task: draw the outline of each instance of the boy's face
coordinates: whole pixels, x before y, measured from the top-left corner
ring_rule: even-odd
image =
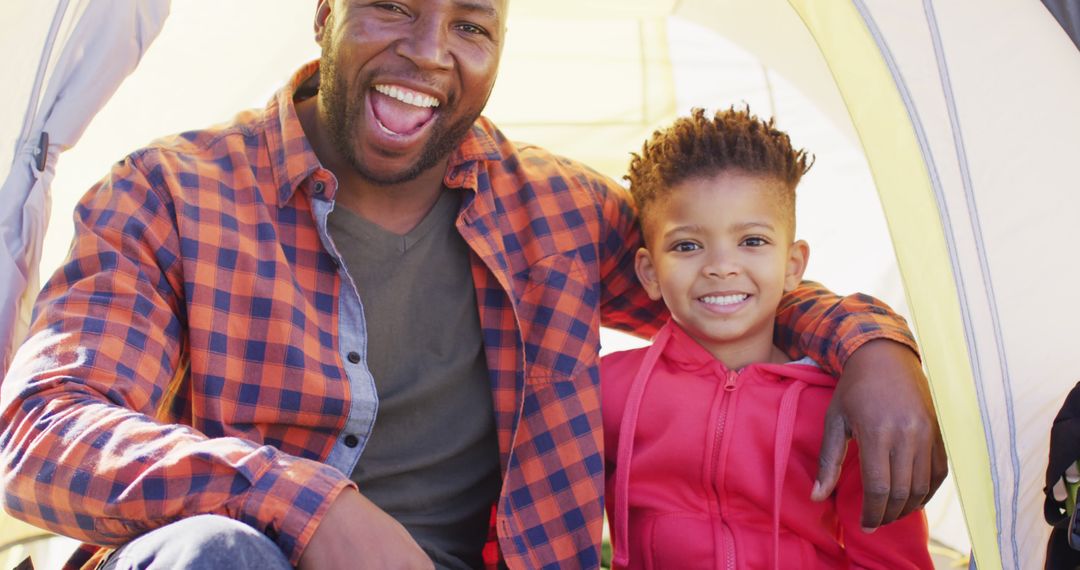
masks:
[[[792,232],[777,195],[779,181],[734,171],[725,171],[715,176],[691,179],[677,185],[650,207],[645,220],[647,247],[638,251],[635,270],[652,300],[663,299],[675,320],[686,332],[729,366],[741,366],[738,355],[750,351],[771,350],[775,313],[783,293],[796,287],[801,280],[808,256],[808,246],[804,241],[793,242]]]

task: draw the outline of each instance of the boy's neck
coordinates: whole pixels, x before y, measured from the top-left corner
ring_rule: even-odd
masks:
[[[790,358],[772,342],[773,328],[770,323],[766,330],[757,331],[752,334],[726,342],[706,342],[686,333],[694,340],[720,361],[730,370],[739,370],[749,365],[757,363],[775,363],[780,364],[789,362]]]

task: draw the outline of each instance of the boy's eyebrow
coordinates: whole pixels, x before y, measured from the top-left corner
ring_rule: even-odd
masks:
[[[702,226],[699,224],[687,224],[674,227],[666,230],[663,235],[666,237],[673,234],[682,233],[693,233],[702,231]]]
[[[731,229],[738,231],[744,231],[752,229],[759,228],[775,231],[776,227],[774,224],[763,221],[749,221],[731,226]],[[673,234],[685,232],[686,233],[702,232],[705,229],[699,224],[685,224],[668,229],[664,232],[664,236],[668,236]]]
[[[755,228],[762,228],[770,230],[775,230],[775,226],[769,222],[755,221],[750,221],[752,222],[747,222],[734,226],[734,229],[739,230],[747,230]]]

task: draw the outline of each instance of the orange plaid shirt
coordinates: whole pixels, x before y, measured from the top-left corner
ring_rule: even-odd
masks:
[[[75,213],[76,237],[69,260],[49,281],[37,302],[31,336],[19,351],[0,391],[0,465],[6,510],[20,519],[94,544],[119,545],[151,529],[193,514],[216,513],[238,519],[268,534],[295,565],[330,503],[346,485],[374,416],[376,397],[356,344],[364,342],[358,299],[325,228],[326,217],[338,190],[334,176],[320,165],[297,119],[292,95],[317,68],[315,62],[301,69],[263,110],[243,113],[230,125],[168,137],[130,155],[84,197]],[[600,557],[604,478],[598,368],[600,324],[648,335],[664,322],[665,313],[637,287],[632,260],[641,242],[628,196],[617,184],[574,162],[510,142],[488,120],[480,119],[451,157],[444,183],[465,193],[456,225],[469,246],[490,378],[504,480],[494,519],[500,553],[511,568],[597,567]],[[841,299],[811,284],[788,296],[779,315],[778,342],[812,356],[835,373],[853,350],[871,338],[890,338],[914,346],[903,320],[872,299],[858,295]],[[83,550],[69,564],[86,563],[92,550]]]

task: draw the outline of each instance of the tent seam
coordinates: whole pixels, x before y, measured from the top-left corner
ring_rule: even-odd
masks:
[[[1019,549],[1017,541],[1017,520],[1019,493],[1020,464],[1016,449],[1016,424],[1011,380],[991,271],[981,227],[964,139],[948,66],[932,0],[924,0],[923,4],[938,66],[939,77],[945,99],[965,196],[969,212],[969,222],[972,228],[983,284],[986,289],[990,313],[1002,376],[1002,383],[1009,433],[1009,445],[1007,449],[1013,473],[1010,521],[1012,556],[1015,565],[1020,568]]]
[[[974,326],[971,319],[971,310],[965,294],[966,289],[964,275],[959,259],[948,206],[945,199],[940,176],[924,127],[905,80],[884,37],[863,0],[852,1],[878,46],[906,108],[926,165],[942,222],[942,229],[956,281],[957,293],[969,356],[969,363],[976,379],[982,377],[978,346],[974,341]],[[997,456],[993,430],[985,429],[990,423],[985,391],[981,383],[975,381],[975,387],[989,453],[993,457]],[[1000,480],[997,464],[991,460],[990,466],[993,482]],[[995,525],[998,538],[1002,536],[1001,518],[996,516]],[[994,485],[995,504],[1000,504],[1001,499],[998,487]]]
[[[37,141],[30,142],[37,119],[42,93],[45,83],[45,79],[50,67],[52,56],[60,26],[64,19],[70,0],[61,0],[57,7],[51,23],[49,33],[42,48],[42,53],[25,115],[24,123],[20,135],[18,148],[23,143],[36,145]],[[18,149],[13,159],[13,165],[18,156]]]

